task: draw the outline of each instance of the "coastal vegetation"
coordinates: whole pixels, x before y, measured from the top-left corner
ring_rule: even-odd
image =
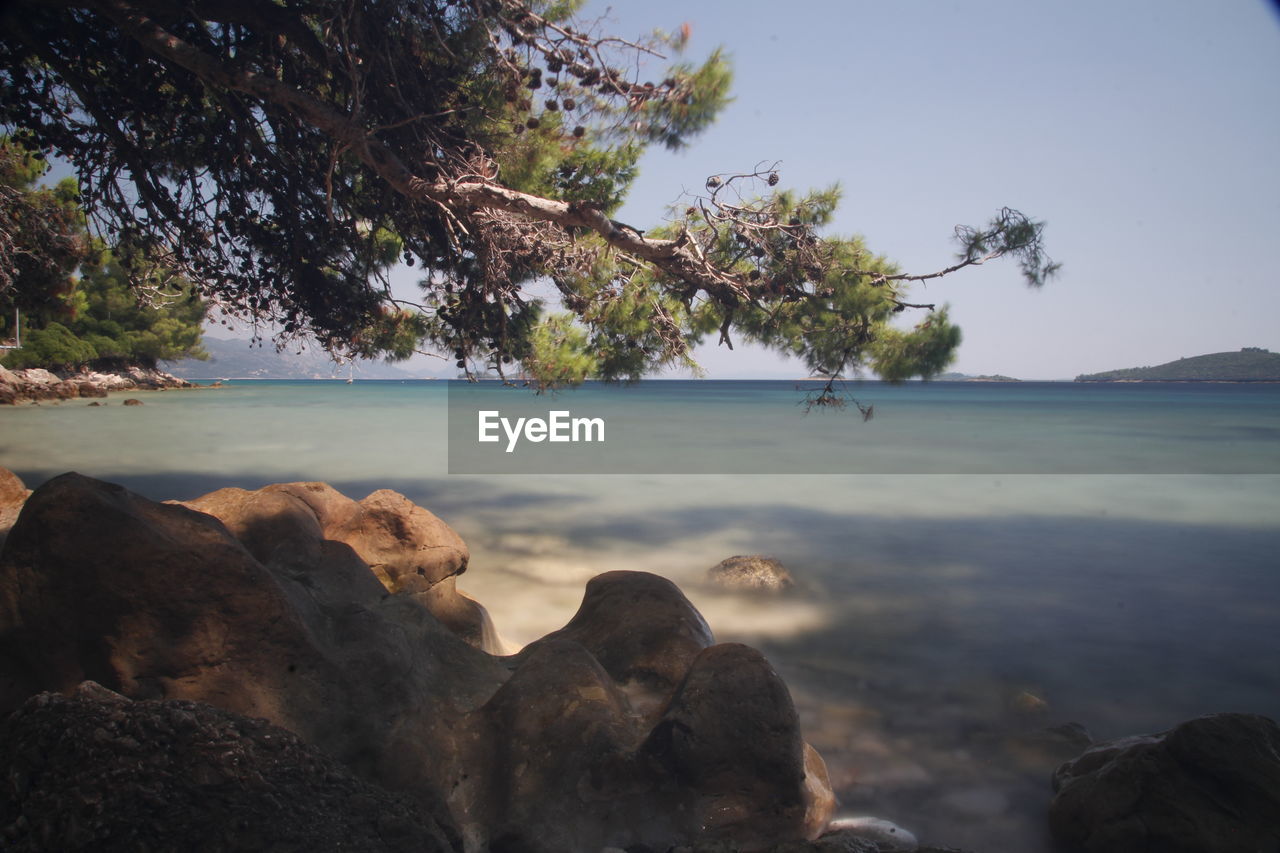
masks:
[[[1280,354],[1256,347],[1246,347],[1237,352],[1222,352],[1180,359],[1157,366],[1121,369],[1077,376],[1075,382],[1150,381],[1280,381]]]
[[[961,373],[949,372],[937,376],[936,379],[940,381],[990,382],[1018,382],[1022,380],[1016,378],[1000,374],[993,374],[973,375]]]
[[[185,4],[148,0],[20,0],[6,4],[0,36],[0,121],[30,150],[53,153],[74,167],[89,223],[113,242],[123,275],[143,277],[148,258],[187,278],[220,315],[273,321],[277,342],[308,334],[338,354],[407,356],[421,346],[452,355],[460,371],[522,373],[539,385],[637,377],[675,365],[696,369],[690,349],[702,340],[751,341],[801,357],[812,373],[832,377],[865,369],[889,380],[935,375],[945,369],[961,338],[943,306],[912,301],[909,285],[1008,255],[1017,262],[1028,284],[1038,287],[1058,269],[1042,248],[1043,224],[1007,207],[985,225],[958,228],[956,263],[934,272],[911,275],[855,237],[825,233],[841,195],[836,187],[804,192],[782,188],[780,173],[767,165],[712,174],[663,225],[640,228],[612,219],[648,147],[682,148],[712,123],[727,100],[732,73],[725,53],[716,50],[702,63],[664,61],[685,48],[688,28],[629,41],[573,19],[578,3],[493,0]],[[421,297],[409,302],[392,294],[386,272],[396,260],[423,270]]]
[[[87,233],[74,179],[65,179],[52,188],[36,186],[47,167],[43,159],[4,137],[0,141],[0,230],[10,265],[0,267],[0,336],[22,345],[3,352],[3,365],[12,368],[71,368],[90,365],[101,368],[137,365],[153,368],[159,359],[201,358],[200,337],[206,306],[190,283],[158,263],[141,260],[129,263]]]

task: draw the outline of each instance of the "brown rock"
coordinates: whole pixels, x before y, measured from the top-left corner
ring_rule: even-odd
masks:
[[[78,398],[80,395],[80,383],[64,380],[51,387],[50,391],[56,399],[62,400]]]
[[[228,711],[265,718],[296,733],[375,781],[411,795],[447,826],[449,820],[442,799],[453,760],[468,762],[452,731],[464,712],[485,702],[506,675],[495,660],[460,641],[423,608],[402,596],[390,596],[343,543],[320,542],[320,561],[312,571],[298,562],[261,564],[216,518],[181,506],[151,502],[121,488],[70,473],[51,480],[30,496],[0,555],[0,712],[43,690],[69,691],[88,678],[136,699],[183,699],[208,702]]]
[[[628,694],[637,711],[657,713],[685,677],[695,658],[715,640],[707,623],[674,583],[658,576],[642,572],[614,571],[594,577],[588,582],[580,608],[566,626],[537,642],[553,639],[572,640],[587,649],[611,676]]]
[[[25,693],[46,689],[67,691],[88,678],[138,698],[167,697],[198,698],[213,680],[232,701],[223,706],[258,716],[291,716],[278,696],[267,696],[253,685],[283,681],[290,660],[306,655],[305,631],[276,580],[213,518],[176,506],[156,504],[118,487],[71,473],[53,479],[32,493],[0,553],[0,643],[5,663],[15,662],[31,682]],[[236,673],[217,671],[228,658],[241,662]],[[14,699],[7,697],[2,709],[12,709]]]
[[[470,553],[461,539],[444,521],[397,493],[381,489],[358,503],[321,482],[270,485],[254,492],[232,488],[220,490],[182,504],[219,518],[259,561],[271,565],[318,567],[321,553],[340,561],[356,560],[373,571],[341,571],[338,575],[366,585],[376,577],[385,592],[409,594],[453,631],[481,649],[494,636],[483,607],[457,592],[452,579],[466,569]],[[371,586],[362,595],[373,595]]]
[[[486,808],[492,848],[531,851],[597,850],[610,844],[635,843],[635,832],[652,839],[670,839],[671,833],[662,815],[647,807],[635,811],[634,820],[618,821],[619,810],[628,795],[640,794],[654,785],[641,779],[629,754],[636,736],[627,701],[597,661],[579,644],[561,638],[538,643],[482,711],[488,730],[486,739],[496,747],[482,808]],[[658,826],[645,826],[646,818]]]
[[[5,539],[10,529],[17,518],[25,501],[31,493],[14,473],[0,466],[0,548],[2,548]]]
[[[762,849],[787,839],[816,837],[829,821],[835,804],[825,770],[815,752],[807,755],[794,705],[783,681],[758,651],[736,643],[709,647],[701,653],[642,749],[665,767],[679,783],[696,793],[692,816],[707,838],[731,840],[745,849]]]
[[[616,571],[591,580],[573,621],[515,657],[499,661],[460,639],[475,617],[452,585],[467,560],[465,546],[439,520],[389,492],[355,503],[323,484],[290,484],[256,491],[224,490],[184,505],[154,503],[118,487],[68,473],[32,492],[0,553],[0,713],[45,690],[70,692],[86,678],[138,700],[205,702],[286,728],[380,786],[407,794],[453,840],[465,838],[468,849],[554,851],[646,846],[656,850],[703,841],[756,850],[785,839],[816,835],[831,813],[831,798],[821,760],[800,738],[796,713],[785,687],[760,654],[743,646],[714,646],[705,621],[672,583],[650,574]],[[195,786],[256,785],[258,777],[237,775],[258,760],[247,752],[244,762],[194,761],[180,770]],[[77,743],[107,743],[148,763],[161,747],[138,733],[96,724]],[[55,849],[100,838],[93,822],[50,825]],[[211,847],[249,849],[258,836],[224,840],[210,828]],[[380,832],[408,831],[397,818],[378,822]],[[451,631],[433,612],[443,609],[457,617]],[[379,560],[376,576],[363,556]]]
[[[76,383],[78,391],[78,396],[82,398],[104,398],[108,396],[107,390],[99,384],[91,381],[83,380]]]
[[[142,401],[135,398],[129,398],[124,400],[122,404],[125,406],[139,406],[144,405]]]
[[[1050,826],[1055,836],[1082,845],[1092,853],[1133,853],[1137,851],[1167,851],[1171,853],[1241,853],[1280,849],[1280,727],[1267,717],[1239,714],[1218,714],[1187,721],[1167,732],[1098,744],[1073,761],[1064,764],[1054,775],[1055,796],[1050,809]]]
[[[422,592],[446,578],[465,572],[469,559],[469,551],[459,536],[441,520],[394,491],[380,489],[359,502],[359,511],[326,524],[326,536],[349,544],[384,580],[391,591]]]

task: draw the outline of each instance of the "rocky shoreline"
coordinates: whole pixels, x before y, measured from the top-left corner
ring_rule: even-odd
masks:
[[[110,392],[118,391],[188,389],[207,386],[198,386],[157,369],[133,366],[113,371],[100,372],[84,368],[69,370],[52,371],[41,368],[9,370],[0,365],[0,405],[57,401],[85,398],[106,398]]]
[[[288,483],[251,491],[223,489],[190,501],[158,503],[92,478],[65,473],[29,493],[15,475],[0,469],[0,842],[13,850],[385,850],[448,853],[597,853],[734,853],[943,853],[884,820],[840,819],[823,760],[805,741],[789,690],[761,653],[743,644],[721,643],[674,583],[645,572],[606,572],[587,582],[580,610],[567,625],[509,656],[482,606],[454,586],[471,561],[467,546],[445,522],[391,490],[354,501],[322,483]],[[1278,849],[1280,824],[1280,730],[1268,718],[1224,714],[1187,723],[1166,734],[1095,745],[1057,771],[1050,824],[1056,835],[1099,853],[1163,850],[1227,853]],[[777,578],[778,567],[740,556],[720,566],[739,583]]]

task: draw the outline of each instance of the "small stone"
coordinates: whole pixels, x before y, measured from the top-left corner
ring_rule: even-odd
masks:
[[[1049,708],[1049,703],[1041,697],[1025,690],[1018,693],[1010,702],[1010,708],[1017,713],[1026,714],[1038,714],[1047,712]]]
[[[851,836],[874,843],[879,853],[912,853],[918,849],[918,841],[914,834],[890,821],[874,817],[864,816],[838,819],[829,823],[827,831],[819,841],[823,841],[837,834]]]
[[[142,401],[135,398],[130,398],[123,401],[123,405],[128,406],[139,406],[144,405]]]

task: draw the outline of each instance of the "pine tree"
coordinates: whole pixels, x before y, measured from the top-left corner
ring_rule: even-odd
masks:
[[[16,0],[8,5],[0,35],[1,120],[75,165],[91,222],[114,241],[126,271],[139,257],[162,258],[223,311],[277,321],[283,336],[310,333],[336,351],[406,353],[422,338],[469,367],[520,368],[542,383],[631,378],[674,364],[691,364],[690,346],[712,335],[728,346],[739,336],[802,356],[814,370],[833,376],[867,366],[890,378],[935,374],[947,363],[960,338],[943,311],[909,301],[909,282],[1009,255],[1016,256],[1029,283],[1037,287],[1057,269],[1042,253],[1042,224],[1006,208],[986,227],[962,230],[960,258],[949,270],[911,277],[855,240],[824,234],[838,194],[785,192],[773,171],[710,176],[702,199],[661,227],[642,230],[612,218],[646,146],[682,147],[708,126],[728,99],[731,70],[720,52],[698,66],[677,62],[645,79],[641,57],[681,50],[687,31],[630,42],[574,21],[575,2],[507,0],[288,0],[278,3],[147,0]],[[396,303],[385,278],[387,251],[424,271],[420,305]],[[906,310],[927,312],[915,328],[902,331],[888,319]],[[557,297],[549,302],[530,295],[532,281],[550,281]]]
[[[0,268],[4,270],[0,305],[7,320],[15,308],[23,317],[23,346],[6,354],[4,361],[8,367],[68,367],[93,363],[102,366],[137,364],[153,367],[158,360],[204,356],[199,344],[206,306],[190,283],[160,265],[136,259],[130,276],[112,253],[87,235],[73,179],[65,179],[52,189],[37,185],[48,165],[8,139],[0,139],[0,221],[5,224]]]

